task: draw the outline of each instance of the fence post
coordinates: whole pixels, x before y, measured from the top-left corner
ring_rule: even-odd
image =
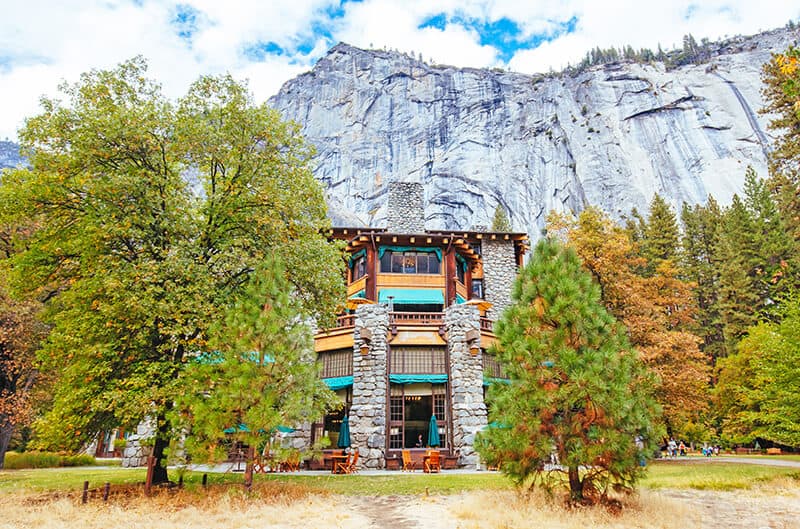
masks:
[[[86,504],[88,500],[88,495],[89,481],[84,481],[83,487],[82,498],[82,504]]]
[[[202,479],[202,485],[204,488],[207,487],[207,480],[208,476],[207,474],[203,474]]]
[[[103,500],[105,502],[107,502],[109,497],[110,487],[110,482],[106,482],[104,487]]]
[[[151,492],[155,462],[155,457],[151,455],[147,459],[147,470],[145,486],[145,495],[149,496]]]
[[[183,475],[180,475],[179,477],[178,488],[183,488]]]

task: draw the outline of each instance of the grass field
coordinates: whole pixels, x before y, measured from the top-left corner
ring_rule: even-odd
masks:
[[[512,483],[500,473],[490,472],[471,474],[444,473],[433,475],[418,473],[399,473],[392,475],[354,475],[350,476],[328,475],[278,474],[256,475],[255,482],[291,484],[319,492],[350,495],[379,495],[450,494],[475,490],[508,490],[513,488]],[[777,479],[786,478],[800,482],[800,469],[716,462],[707,464],[690,461],[653,462],[649,467],[647,475],[640,485],[645,489],[690,489],[723,491],[750,488]],[[0,471],[0,493],[79,490],[86,479],[92,487],[98,487],[107,482],[118,485],[144,482],[145,470],[139,469],[78,467],[66,468]],[[224,483],[242,483],[243,474],[213,474],[208,474],[208,483],[212,485]],[[188,471],[184,477],[185,487],[190,490],[200,486],[202,474]],[[171,471],[170,477],[177,482],[178,472]]]

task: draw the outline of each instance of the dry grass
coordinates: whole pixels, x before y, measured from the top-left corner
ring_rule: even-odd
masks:
[[[453,509],[460,522],[459,527],[463,529],[520,529],[534,527],[546,527],[550,529],[590,529],[621,528],[673,529],[677,527],[698,527],[699,518],[696,512],[676,501],[647,492],[624,500],[622,514],[614,515],[601,506],[565,508],[563,503],[554,501],[539,493],[533,493],[527,497],[521,497],[510,490],[490,493],[466,495]]]
[[[40,528],[45,529],[77,528],[84,529],[105,529],[111,525],[136,529],[168,529],[189,527],[250,528],[262,527],[310,529],[309,520],[318,519],[330,527],[353,528],[367,526],[365,518],[347,512],[344,498],[317,492],[312,493],[306,488],[283,484],[258,484],[248,493],[241,487],[211,487],[205,491],[163,491],[149,498],[144,496],[138,486],[122,494],[116,493],[107,504],[97,499],[82,505],[78,494],[65,495],[57,493],[48,493],[35,495],[11,494],[0,496],[0,529]]]

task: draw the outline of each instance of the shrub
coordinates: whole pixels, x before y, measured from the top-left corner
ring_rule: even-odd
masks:
[[[93,455],[81,454],[72,455],[49,452],[37,452],[36,451],[19,453],[15,452],[6,452],[4,465],[5,469],[18,469],[41,468],[83,466],[89,466],[97,464]]]

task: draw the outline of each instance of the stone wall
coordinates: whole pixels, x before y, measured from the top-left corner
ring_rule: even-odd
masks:
[[[453,450],[460,455],[459,465],[474,466],[478,464],[478,457],[474,449],[475,435],[487,425],[487,412],[483,396],[483,372],[480,352],[473,354],[470,350],[471,345],[480,345],[480,323],[478,310],[472,306],[460,304],[449,307],[446,312],[444,321],[448,346],[450,366],[450,387],[452,407]]]
[[[151,454],[152,448],[152,439],[155,435],[155,420],[150,417],[146,417],[142,422],[137,425],[136,431],[127,438],[122,458],[122,467],[135,467],[146,466],[147,462],[147,457]]]
[[[395,233],[420,234],[425,232],[424,201],[424,189],[421,183],[401,182],[391,182],[389,186],[387,209],[387,231]]]
[[[366,468],[383,468],[385,464],[386,430],[386,405],[388,396],[387,367],[387,336],[389,329],[389,314],[388,307],[384,305],[362,305],[356,310],[353,367],[353,401],[350,411],[351,447],[359,449],[360,465]],[[366,341],[362,339],[363,329],[367,329],[370,335],[368,354],[362,354],[361,347]]]
[[[517,271],[513,241],[499,240],[492,240],[485,238],[482,243],[482,253],[484,277],[484,299],[494,304],[488,313],[489,318],[496,321],[502,313],[504,309],[511,304],[511,293],[514,282],[517,276]]]

